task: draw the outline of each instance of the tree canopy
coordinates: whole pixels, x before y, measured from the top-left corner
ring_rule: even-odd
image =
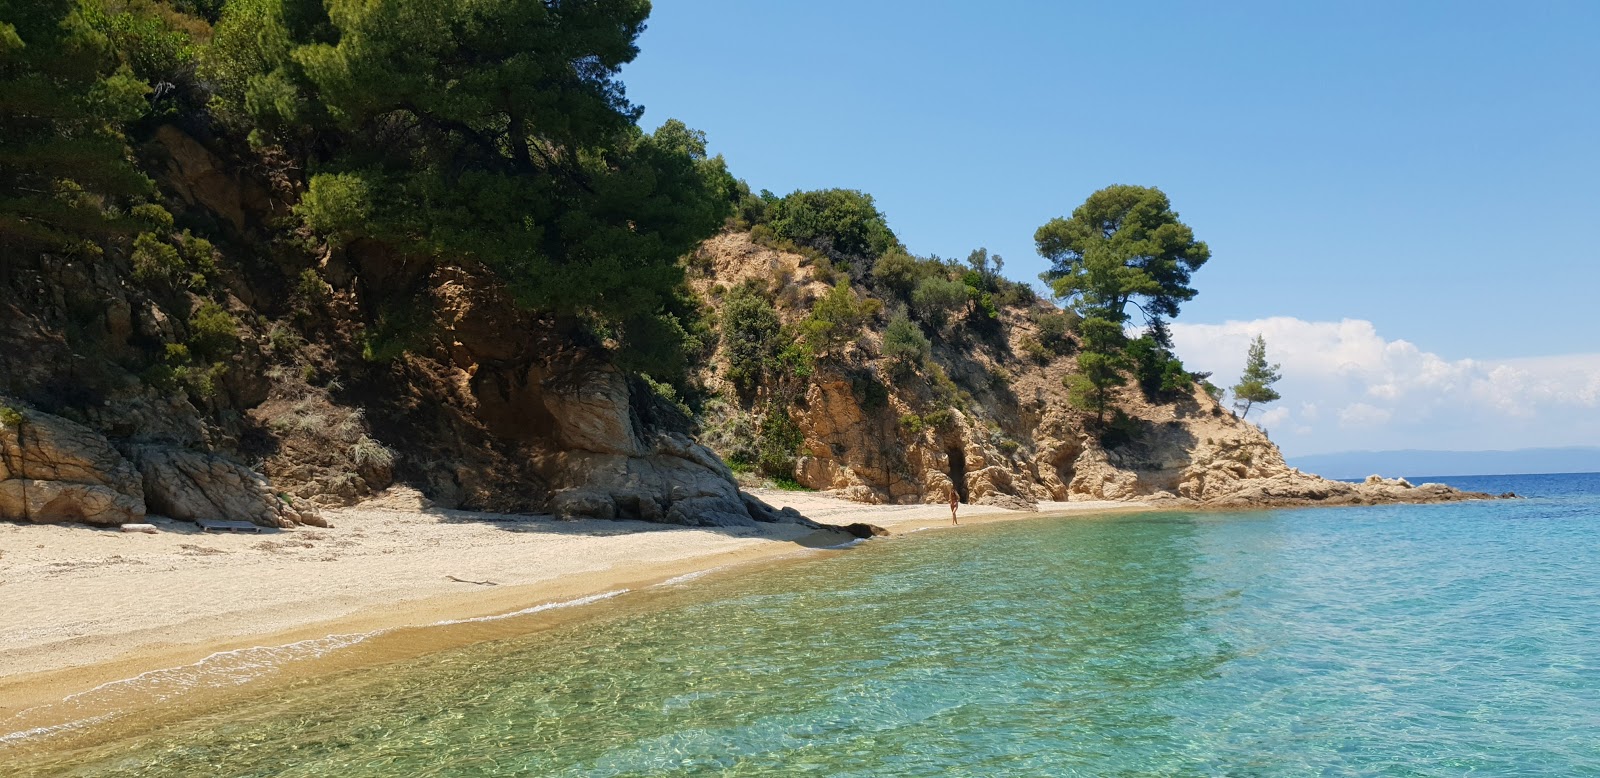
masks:
[[[100,251],[95,239],[136,231],[140,222],[118,207],[129,197],[153,194],[153,184],[133,166],[121,126],[145,114],[150,87],[121,62],[108,37],[96,26],[98,8],[70,0],[0,0],[0,250]]]
[[[1146,322],[1160,332],[1162,322],[1178,315],[1180,304],[1193,298],[1197,291],[1189,286],[1192,272],[1204,265],[1211,255],[1205,243],[1195,240],[1193,231],[1179,220],[1166,195],[1156,188],[1116,185],[1096,191],[1067,218],[1054,218],[1036,231],[1035,239],[1039,253],[1053,263],[1050,269],[1041,276],[1059,297],[1072,300],[1084,316],[1097,316],[1120,324],[1127,321],[1126,306],[1131,303],[1142,309]]]
[[[720,157],[707,157],[704,135],[674,120],[647,134],[634,125],[643,110],[630,103],[616,74],[637,55],[636,41],[651,5],[644,0],[553,2],[546,0],[234,0],[224,5],[202,68],[218,91],[212,107],[226,120],[250,129],[254,143],[280,145],[307,159],[313,174],[298,212],[308,226],[340,240],[376,242],[396,255],[442,262],[467,257],[499,273],[526,307],[559,313],[593,315],[634,328],[673,328],[661,318],[683,276],[677,259],[719,228],[733,206],[734,182]]]
[[[1267,363],[1264,337],[1258,334],[1252,342],[1248,350],[1246,366],[1239,382],[1232,389],[1236,401],[1242,404],[1241,417],[1246,417],[1254,404],[1265,404],[1281,399],[1281,395],[1270,387],[1281,379],[1280,365]]]

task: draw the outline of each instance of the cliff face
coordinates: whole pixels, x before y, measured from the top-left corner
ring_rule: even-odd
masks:
[[[448,507],[636,518],[702,526],[799,520],[740,493],[728,467],[689,436],[692,422],[643,383],[622,373],[593,338],[525,312],[469,264],[415,268],[371,245],[325,247],[285,237],[279,220],[300,191],[293,171],[273,168],[268,160],[209,146],[175,126],[164,126],[142,147],[143,166],[159,183],[179,223],[209,237],[218,249],[213,270],[182,283],[164,284],[137,278],[132,258],[110,254],[88,259],[38,255],[7,256],[0,265],[0,519],[116,524],[137,521],[150,511],[181,519],[233,517],[275,527],[320,522],[316,508],[358,502],[398,480],[417,486],[436,503]],[[391,306],[398,289],[409,294],[404,311]]]
[[[780,412],[792,420],[802,437],[792,477],[803,486],[870,503],[943,502],[954,487],[965,502],[1023,508],[1044,500],[1154,500],[1180,505],[1237,506],[1430,501],[1464,496],[1448,489],[1383,481],[1357,485],[1326,480],[1291,469],[1260,429],[1238,418],[1197,385],[1177,396],[1151,401],[1134,385],[1119,388],[1114,404],[1126,415],[1110,431],[1070,404],[1065,381],[1077,368],[1070,354],[1040,351],[1040,317],[1058,314],[1049,302],[999,308],[997,321],[978,331],[949,328],[934,335],[930,365],[912,374],[884,357],[882,319],[866,325],[856,342],[816,363],[812,374],[786,393],[763,388],[742,402],[717,405],[707,413],[705,442],[730,457],[740,438],[726,430],[757,430],[761,419]],[[830,288],[811,277],[811,259],[758,244],[747,233],[727,232],[703,244],[692,283],[714,309],[731,288],[750,279],[770,285],[780,320],[793,324]],[[735,397],[725,350],[706,367],[701,380],[724,396]]]

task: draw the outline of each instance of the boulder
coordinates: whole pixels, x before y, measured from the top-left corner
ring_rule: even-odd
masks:
[[[265,477],[242,465],[218,456],[181,448],[154,445],[135,447],[133,456],[142,474],[146,501],[150,511],[180,520],[191,521],[204,518],[249,521],[259,526],[287,528],[302,524],[327,526],[314,512],[299,507],[274,493]]]
[[[145,499],[137,471],[102,435],[78,423],[0,398],[0,519],[23,520],[41,523],[70,522],[110,525],[140,521],[145,513]]]
[[[109,526],[140,522],[145,516],[145,507],[143,501],[103,486],[80,483],[26,479],[9,479],[0,482],[0,518],[29,520],[38,523],[75,522]]]

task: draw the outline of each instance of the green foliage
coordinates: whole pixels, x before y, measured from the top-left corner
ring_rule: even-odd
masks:
[[[871,271],[872,278],[879,289],[891,296],[908,301],[916,285],[925,274],[918,260],[897,247],[888,251],[875,262]]]
[[[1241,417],[1247,416],[1253,405],[1269,403],[1281,399],[1281,395],[1270,387],[1281,379],[1280,365],[1267,363],[1264,337],[1258,334],[1253,340],[1248,352],[1246,366],[1239,382],[1231,389],[1237,404],[1242,404]]]
[[[810,377],[814,371],[815,356],[811,346],[804,341],[792,340],[778,353],[778,364],[788,375],[802,380]]]
[[[1184,368],[1180,360],[1169,350],[1157,342],[1155,337],[1148,334],[1127,343],[1126,352],[1136,381],[1146,397],[1152,401],[1170,398],[1188,389],[1193,383],[1193,378]]]
[[[1066,219],[1056,218],[1039,228],[1034,237],[1040,254],[1053,262],[1050,270],[1041,275],[1059,297],[1073,300],[1080,312],[1120,324],[1127,322],[1126,305],[1136,303],[1153,326],[1178,314],[1180,304],[1193,298],[1196,290],[1188,286],[1192,274],[1210,258],[1207,244],[1195,240],[1191,229],[1179,221],[1166,196],[1158,189],[1117,184],[1094,193]]]
[[[724,300],[722,310],[722,349],[729,363],[728,378],[741,393],[748,394],[754,391],[770,370],[776,366],[781,325],[775,309],[756,283],[747,282],[730,291]]]
[[[1125,359],[1118,353],[1085,350],[1077,356],[1078,372],[1066,379],[1070,402],[1079,409],[1093,413],[1103,422],[1105,411],[1109,408],[1113,389],[1126,381],[1121,371],[1126,368]]]
[[[769,225],[776,235],[820,252],[850,268],[854,279],[862,279],[875,260],[900,244],[870,195],[854,190],[832,189],[812,191],[798,191],[771,203]]]
[[[806,341],[815,352],[822,353],[835,350],[859,337],[862,328],[867,320],[881,310],[882,302],[872,298],[860,299],[847,281],[840,281],[830,292],[819,299],[808,316],[799,327]]]
[[[197,45],[189,30],[174,25],[174,16],[152,0],[121,0],[117,3],[91,0],[79,4],[84,16],[93,29],[106,37],[122,62],[128,66],[136,77],[151,84],[189,80],[195,65]]]
[[[393,0],[381,3],[330,0],[235,0],[225,5],[201,69],[216,90],[215,111],[265,145],[279,145],[306,160],[312,183],[297,212],[309,228],[334,240],[379,242],[402,262],[472,260],[498,274],[522,306],[563,316],[601,319],[620,325],[619,347],[635,350],[634,361],[668,360],[660,351],[675,342],[692,349],[696,326],[679,315],[680,258],[720,228],[738,200],[738,189],[721,159],[707,156],[704,135],[672,120],[648,134],[634,125],[642,111],[628,102],[617,74],[637,53],[635,42],[650,8],[647,0],[611,0],[599,3],[549,3],[536,0]]]
[[[370,214],[370,195],[366,180],[357,173],[323,174],[312,175],[301,201],[292,209],[313,232],[328,236],[332,241],[339,242],[349,235],[357,233],[366,222]]]
[[[313,268],[306,268],[301,271],[296,280],[294,295],[296,301],[304,310],[320,306],[326,302],[328,296],[326,284]]]
[[[898,314],[891,319],[884,332],[882,343],[883,355],[898,367],[908,370],[915,370],[921,368],[931,356],[931,344],[919,327],[902,314]]]
[[[238,324],[235,318],[215,302],[208,301],[192,312],[188,320],[189,335],[186,345],[196,358],[203,360],[215,360],[232,354],[238,347]]]
[[[969,299],[968,287],[961,282],[940,276],[922,279],[911,294],[911,311],[921,321],[936,329],[944,327],[955,313],[965,308]]]
[[[1074,347],[1071,336],[1079,330],[1082,318],[1070,310],[1058,312],[1035,311],[1031,317],[1038,330],[1039,343],[1056,355],[1070,354]]]
[[[49,251],[95,255],[101,253],[100,243],[137,231],[139,225],[120,207],[131,197],[151,194],[153,183],[135,169],[122,132],[124,124],[146,114],[149,85],[120,63],[111,40],[95,24],[103,15],[96,3],[73,0],[0,0],[0,157],[0,253]]]
[[[146,232],[139,235],[135,240],[130,258],[135,278],[141,281],[174,280],[184,268],[184,263],[175,247],[165,242],[152,233]]]
[[[25,419],[20,411],[7,405],[0,404],[0,426],[14,430],[20,428]]]
[[[778,407],[770,410],[762,420],[759,430],[759,445],[756,465],[762,473],[770,477],[787,477],[792,478],[797,457],[805,438],[785,409]]]
[[[393,301],[379,311],[376,321],[362,333],[363,360],[376,363],[388,363],[421,346],[432,332],[432,320],[426,304],[419,300],[406,301]]]

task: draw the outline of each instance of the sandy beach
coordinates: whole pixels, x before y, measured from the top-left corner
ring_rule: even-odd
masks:
[[[414,492],[393,489],[378,500],[327,514],[334,527],[244,534],[201,534],[189,523],[157,520],[158,534],[128,533],[77,526],[0,525],[0,682],[0,735],[40,724],[38,709],[79,693],[144,673],[188,665],[223,652],[488,616],[648,586],[685,574],[807,553],[849,542],[849,535],[786,524],[724,529],[691,528],[631,521],[558,521],[548,516],[488,514],[427,508]],[[794,507],[816,521],[833,524],[867,521],[897,533],[949,525],[947,508],[940,505],[873,506],[805,492],[760,491],[759,496],[773,505]],[[1140,505],[1117,502],[1041,503],[1039,514],[984,506],[962,506],[964,526],[1064,513],[1139,509]]]

